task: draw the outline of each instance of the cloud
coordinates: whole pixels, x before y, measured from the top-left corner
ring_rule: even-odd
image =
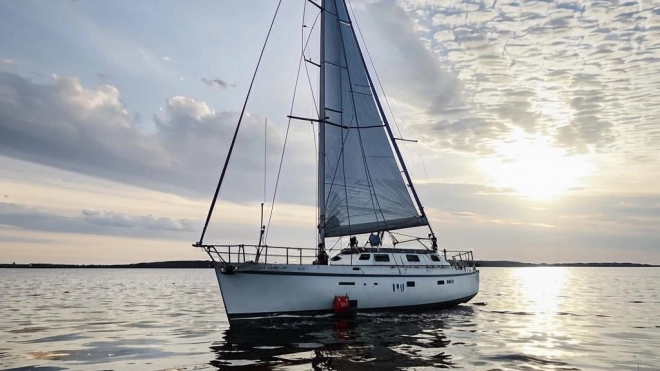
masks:
[[[657,234],[657,227],[660,223],[660,195],[652,193],[604,193],[590,194],[574,192],[541,207],[530,201],[516,196],[512,190],[502,189],[476,184],[447,183],[439,182],[418,183],[417,188],[424,205],[436,212],[440,224],[463,224],[468,222],[478,224],[491,223],[510,226],[553,227],[560,233],[595,235],[651,235],[660,245],[660,238]]]
[[[369,22],[365,28],[365,38],[367,42],[374,41],[369,50],[376,60],[384,61],[375,67],[382,77],[386,92],[399,104],[410,108],[407,124],[432,150],[444,150],[451,149],[462,152],[493,153],[489,144],[499,139],[509,130],[504,123],[494,121],[488,117],[480,117],[475,111],[478,107],[474,105],[466,94],[463,83],[451,69],[451,64],[445,64],[445,57],[433,49],[424,35],[428,30],[411,18],[408,12],[394,2],[375,2],[368,5],[365,13],[361,15]]]
[[[573,193],[547,203],[537,203],[506,193],[499,189],[476,184],[430,182],[417,185],[417,189],[430,217],[442,247],[453,250],[473,247],[477,257],[489,259],[509,259],[527,261],[595,261],[618,260],[660,262],[660,236],[657,232],[660,221],[660,195],[656,193]]]
[[[625,147],[634,147],[637,153],[660,149],[660,113],[648,103],[660,100],[660,91],[655,88],[660,82],[660,50],[654,44],[656,6],[651,3],[601,2],[586,5],[582,2],[538,2],[521,7],[519,2],[506,0],[488,3],[404,0],[371,2],[360,15],[384,36],[370,35],[365,29],[365,37],[376,60],[387,90],[401,104],[426,109],[426,115],[408,116],[408,122],[424,140],[439,149],[487,154],[507,140],[518,127],[527,133],[550,138],[569,153],[613,153]]]
[[[79,211],[65,211],[16,203],[0,202],[0,232],[4,229],[16,232],[12,235],[20,242],[23,236],[32,237],[26,231],[43,231],[44,240],[60,238],[55,235],[70,234],[100,236],[112,236],[137,239],[148,239],[184,241],[187,246],[198,239],[203,223],[202,219],[177,218],[101,210],[83,209]],[[206,242],[223,243],[233,243],[251,241],[258,236],[259,216],[254,207],[223,202],[215,216],[206,237]],[[275,213],[280,214],[272,224],[268,239],[273,245],[310,246],[315,245],[316,231],[314,217],[316,211],[312,208],[288,204],[282,206],[283,215],[276,209]],[[15,239],[2,239],[0,234],[0,242],[11,242]]]
[[[103,226],[108,226],[126,228],[130,228],[135,227],[158,231],[190,231],[194,230],[191,221],[187,219],[174,220],[166,217],[156,218],[152,215],[138,216],[133,216],[109,211],[87,210],[82,210],[82,216],[85,221],[92,224],[97,224]]]
[[[151,215],[132,215],[107,211],[89,210],[83,210],[77,215],[69,216],[53,213],[40,208],[12,203],[0,202],[0,225],[10,226],[24,229],[45,231],[49,232],[106,235],[143,238],[171,238],[192,240],[197,233],[196,228],[201,222],[187,219],[173,219],[166,217],[155,217]]]
[[[108,82],[112,77],[113,76],[107,73],[101,73],[99,72],[95,74],[98,80],[103,83],[108,83]],[[42,77],[44,76],[39,76]]]
[[[585,153],[593,151],[602,152],[606,152],[613,149],[613,145],[616,141],[616,135],[614,131],[614,124],[608,121],[604,116],[605,102],[602,90],[605,87],[599,83],[594,88],[586,89],[577,89],[573,91],[573,97],[570,102],[570,106],[574,111],[574,118],[569,124],[562,126],[557,129],[556,141],[561,146],[571,149],[576,152],[581,153]],[[576,81],[573,85],[579,85]]]
[[[202,76],[201,81],[207,85],[214,88],[221,89],[235,88],[237,86],[234,84],[230,84],[220,79],[208,79],[203,77]]]
[[[3,71],[15,71],[20,67],[17,63],[16,59],[8,58],[4,58],[6,59],[0,59],[0,72]]]
[[[478,215],[474,213],[470,212],[452,212],[451,214],[456,216],[466,218],[470,218],[477,217]]]
[[[368,6],[366,10],[378,21],[371,20],[379,32],[378,47],[369,49],[381,59],[385,59],[389,62],[382,65],[386,83],[393,86],[392,95],[399,99],[431,113],[441,112],[460,103],[462,99],[462,92],[460,80],[442,68],[436,55],[426,47],[415,30],[415,24],[402,7],[392,2],[376,2]]]
[[[238,112],[217,112],[205,103],[184,96],[175,96],[168,99],[163,111],[153,117],[152,129],[137,120],[124,105],[121,94],[115,86],[101,84],[90,90],[83,87],[77,77],[55,75],[51,83],[38,84],[14,74],[0,72],[0,154],[66,170],[161,191],[209,197],[213,191],[238,119]],[[228,172],[228,180],[223,186],[223,195],[241,200],[261,199],[263,179],[264,124],[260,118],[246,113]],[[268,170],[276,170],[283,142],[277,131],[269,122],[268,139]],[[300,170],[313,172],[314,161],[295,155],[296,147],[291,145],[286,159]],[[312,187],[312,177],[291,183],[293,187]]]
[[[26,237],[10,236],[0,236],[0,242],[2,242],[14,244],[22,243],[33,244],[48,244],[52,242],[51,240],[39,238],[33,238],[25,236]]]

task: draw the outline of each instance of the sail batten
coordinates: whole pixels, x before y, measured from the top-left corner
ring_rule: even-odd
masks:
[[[428,225],[426,217],[419,214],[403,178],[386,131],[386,118],[381,116],[375,100],[375,94],[365,65],[343,0],[324,0],[325,18],[323,25],[323,102],[324,122],[331,122],[335,125],[324,125],[323,142],[324,146],[322,175],[324,193],[323,206],[324,236],[329,237],[372,232]]]

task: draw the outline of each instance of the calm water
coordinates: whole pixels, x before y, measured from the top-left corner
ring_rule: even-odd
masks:
[[[86,270],[20,270],[0,269],[0,369],[19,370],[312,370],[367,370],[460,368],[472,370],[660,370],[660,268],[483,268],[481,292],[471,303],[448,310],[414,314],[361,315],[354,321],[341,321],[330,318],[262,323],[250,326],[228,328],[213,270]]]

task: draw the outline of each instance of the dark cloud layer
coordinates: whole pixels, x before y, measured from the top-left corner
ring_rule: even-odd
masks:
[[[107,211],[89,210],[82,210],[77,216],[68,216],[54,213],[38,208],[12,203],[0,202],[0,225],[16,227],[23,229],[62,233],[67,233],[120,236],[124,237],[155,238],[161,239],[166,238],[185,239],[192,240],[196,234],[199,222],[186,219],[173,219],[166,217],[155,217],[151,215],[131,215]]]
[[[485,221],[526,224],[551,225],[557,226],[559,233],[566,233],[572,230],[587,230],[589,225],[609,226],[602,233],[641,232],[650,233],[657,230],[657,226],[660,222],[660,196],[655,194],[628,193],[612,194],[581,194],[582,190],[575,190],[553,203],[537,205],[524,198],[516,196],[513,190],[473,184],[430,183],[416,186],[428,207],[462,217],[477,217]]]
[[[627,248],[658,253],[657,226],[660,222],[660,197],[653,195],[628,194],[589,196],[578,194],[567,196],[563,202],[539,207],[511,194],[510,190],[471,184],[430,183],[418,185],[418,190],[434,222],[434,227],[443,246],[450,248],[463,248],[462,244],[469,243],[479,247],[480,252],[487,254],[496,247],[523,248],[530,254],[538,256],[535,250],[546,248],[560,249],[571,248],[590,250],[597,241],[599,249]],[[194,241],[198,236],[201,220],[179,219],[149,215],[137,215],[97,210],[82,210],[74,215],[65,215],[39,208],[14,203],[2,202],[0,206],[0,225],[30,230],[129,237]],[[257,227],[227,220],[222,229],[232,238],[240,240],[257,236]],[[277,240],[300,244],[300,226],[283,225]],[[309,237],[314,238],[313,223],[309,223]]]
[[[233,112],[216,112],[205,103],[187,97],[177,96],[168,99],[164,110],[153,117],[152,126],[144,125],[128,112],[117,89],[109,85],[100,85],[93,89],[85,89],[76,77],[55,76],[51,84],[38,84],[15,74],[0,73],[0,154],[45,165],[138,186],[180,194],[210,196],[214,189],[238,119],[238,114]],[[258,118],[246,113],[228,172],[228,180],[223,189],[223,194],[236,200],[260,199],[262,195],[264,123]],[[275,170],[279,162],[282,140],[271,126],[268,132],[268,169]],[[309,176],[292,185],[302,187],[313,180]],[[296,161],[296,156],[287,156],[287,161]],[[310,163],[300,160],[304,169]],[[290,154],[296,148],[289,147]]]

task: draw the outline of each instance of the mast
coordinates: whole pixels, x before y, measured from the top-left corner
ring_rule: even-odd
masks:
[[[318,253],[319,259],[319,263],[321,263],[321,256],[325,254],[325,215],[326,211],[325,198],[325,65],[325,20],[326,14],[325,12],[326,0],[321,0],[320,40],[320,62],[319,89],[319,116],[318,175],[317,186],[318,184],[318,209],[319,215],[318,219],[319,245],[319,249]]]

